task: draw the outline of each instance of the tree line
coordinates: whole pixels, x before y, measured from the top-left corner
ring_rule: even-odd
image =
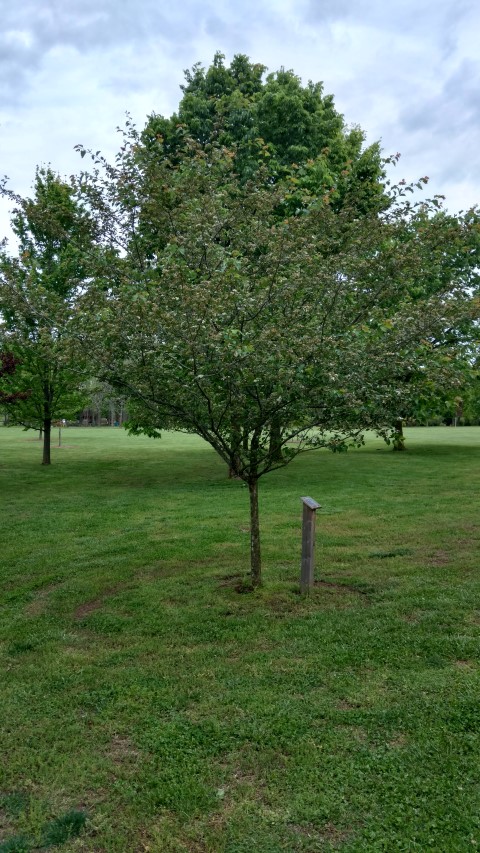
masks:
[[[42,424],[47,450],[52,420],[78,409],[87,377],[104,384],[128,403],[130,432],[158,436],[163,428],[184,430],[202,436],[226,462],[231,474],[247,483],[250,495],[252,584],[261,583],[258,483],[262,477],[306,451],[322,447],[338,452],[363,441],[363,431],[371,428],[402,450],[401,419],[457,406],[464,389],[475,399],[479,305],[478,290],[479,215],[476,209],[455,216],[445,211],[439,198],[418,202],[414,193],[428,181],[390,183],[379,145],[366,146],[363,131],[349,128],[320,83],[304,85],[291,70],[265,75],[265,69],[239,54],[228,67],[220,53],[207,70],[198,65],[187,73],[178,112],[169,118],[152,114],[141,132],[128,119],[114,163],[79,144],[80,156],[91,158],[91,166],[65,182],[50,169],[37,169],[33,198],[21,198],[2,185],[13,204],[12,226],[19,247],[13,253],[4,243],[0,258],[1,346],[11,368],[0,377],[4,403],[19,423]]]

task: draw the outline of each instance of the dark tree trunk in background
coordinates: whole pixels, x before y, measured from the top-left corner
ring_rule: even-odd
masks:
[[[277,462],[283,460],[281,442],[281,425],[279,419],[275,418],[272,422],[270,427],[269,446],[269,453],[273,461]]]
[[[42,464],[47,465],[51,464],[51,419],[45,419],[43,425],[43,453]]]
[[[398,418],[395,423],[395,433],[393,439],[393,451],[405,451],[405,439],[403,431],[403,422],[402,418]]]

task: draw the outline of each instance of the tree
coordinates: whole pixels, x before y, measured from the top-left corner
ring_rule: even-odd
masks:
[[[279,217],[278,210],[297,190],[288,176],[274,183],[268,180],[268,166],[259,167],[247,182],[239,181],[235,152],[220,145],[203,146],[190,139],[188,158],[161,157],[143,145],[136,131],[130,127],[114,167],[93,154],[97,170],[82,176],[81,189],[92,210],[109,264],[103,267],[84,302],[83,332],[99,363],[99,376],[129,396],[130,430],[155,435],[163,428],[183,429],[202,436],[247,485],[250,493],[252,585],[261,583],[258,484],[260,478],[305,451],[321,447],[339,451],[361,440],[362,429],[375,428],[388,435],[403,398],[410,398],[417,378],[423,382],[434,340],[472,307],[461,278],[418,296],[430,234],[429,219],[394,191],[382,216],[375,210],[360,217],[355,203],[336,206],[334,195],[317,199],[306,190],[299,215]],[[90,312],[94,312],[98,333],[96,342],[91,336]],[[279,423],[276,442],[272,447],[271,424]],[[413,228],[418,239],[408,239]]]
[[[446,323],[429,342],[428,371],[423,370],[423,377],[406,369],[403,380],[407,386],[414,381],[411,395],[405,394],[398,414],[397,425],[392,443],[394,450],[405,450],[405,444],[402,421],[420,418],[423,422],[442,410],[446,412],[455,406],[455,402],[464,387],[469,384],[478,347],[478,313],[480,238],[480,218],[478,209],[473,209],[460,216],[451,215],[442,210],[438,199],[433,199],[434,216],[428,206],[421,206],[410,226],[400,237],[421,247],[421,251],[417,251],[418,274],[409,287],[409,295],[413,302],[441,295],[444,301],[463,293],[464,309],[452,317],[452,322]]]
[[[247,56],[238,53],[227,68],[224,55],[217,51],[209,68],[205,69],[198,63],[185,72],[185,84],[181,86],[183,94],[177,113],[168,119],[155,114],[151,115],[142,134],[142,143],[160,157],[167,156],[175,165],[190,154],[191,138],[204,149],[213,143],[225,146],[234,152],[236,174],[241,185],[260,169],[268,183],[289,180],[289,195],[281,197],[271,217],[280,219],[298,213],[307,198],[320,198],[327,193],[332,210],[346,205],[363,215],[368,211],[381,210],[386,202],[384,190],[384,165],[378,143],[365,147],[365,133],[358,127],[348,127],[335,106],[333,96],[324,94],[323,84],[310,82],[305,87],[294,71],[282,69],[267,75],[265,66],[251,62]],[[280,460],[279,439],[280,422],[276,417],[270,427],[272,448]]]
[[[43,464],[50,464],[50,437],[52,420],[67,417],[80,408],[82,400],[78,392],[81,375],[79,358],[72,360],[69,336],[75,305],[88,274],[89,250],[92,244],[92,222],[75,199],[73,189],[47,168],[36,171],[33,198],[22,198],[3,187],[2,191],[15,205],[12,217],[12,228],[18,242],[17,255],[9,254],[4,244],[0,256],[0,309],[3,316],[3,335],[5,346],[18,361],[17,369],[8,378],[13,396],[7,403],[11,420],[26,427],[43,430]]]
[[[323,84],[310,82],[305,87],[294,71],[282,69],[266,76],[266,66],[251,62],[247,56],[238,53],[228,67],[224,66],[224,55],[217,51],[210,67],[206,70],[198,63],[185,72],[185,84],[181,86],[183,94],[177,113],[168,118],[152,113],[142,134],[142,143],[161,157],[166,156],[174,163],[189,155],[189,139],[204,147],[214,143],[227,147],[235,152],[236,171],[241,182],[248,180],[257,170],[260,164],[269,166],[264,172],[268,181],[278,181],[290,174],[298,190],[289,194],[290,214],[301,202],[305,189],[317,197],[328,191],[332,206],[339,207],[347,201],[361,214],[381,207],[384,201],[383,164],[378,142],[365,147],[365,133],[358,127],[347,127],[343,116],[335,108],[333,95],[324,95]]]

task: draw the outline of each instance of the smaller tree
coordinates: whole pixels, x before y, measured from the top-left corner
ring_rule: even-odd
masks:
[[[8,253],[5,242],[0,253],[0,310],[3,316],[2,334],[5,347],[17,361],[17,369],[7,377],[10,397],[6,402],[11,420],[26,427],[43,430],[43,464],[50,464],[50,440],[52,420],[69,416],[81,407],[82,401],[78,391],[82,377],[80,357],[72,358],[70,332],[75,306],[88,274],[89,251],[92,244],[92,222],[75,199],[73,189],[49,169],[38,169],[36,173],[33,198],[23,198],[2,187],[1,192],[15,204],[11,221],[18,244],[17,255]]]
[[[259,168],[246,184],[239,183],[234,152],[214,144],[206,149],[191,140],[190,157],[174,163],[141,146],[135,130],[131,130],[113,167],[96,157],[98,171],[83,176],[82,188],[98,221],[98,232],[110,260],[89,288],[82,317],[89,348],[95,351],[100,376],[128,395],[131,429],[153,435],[166,427],[200,434],[250,488],[252,585],[261,583],[258,485],[260,478],[307,450],[324,447],[337,451],[361,440],[362,429],[374,428],[388,435],[400,410],[428,369],[433,345],[469,306],[471,297],[464,277],[438,276],[439,286],[432,293],[420,290],[433,220],[418,213],[395,191],[381,217],[377,210],[360,217],[355,202],[338,207],[327,196],[319,200],[306,192],[297,215],[278,216],[279,207],[298,191],[290,178],[273,183],[268,181],[268,168]]]

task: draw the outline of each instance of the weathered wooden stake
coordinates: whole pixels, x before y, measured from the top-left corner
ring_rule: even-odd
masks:
[[[302,593],[308,593],[312,587],[314,582],[314,559],[315,537],[315,514],[320,505],[310,497],[302,497],[303,507],[302,542],[302,554],[300,584]]]

